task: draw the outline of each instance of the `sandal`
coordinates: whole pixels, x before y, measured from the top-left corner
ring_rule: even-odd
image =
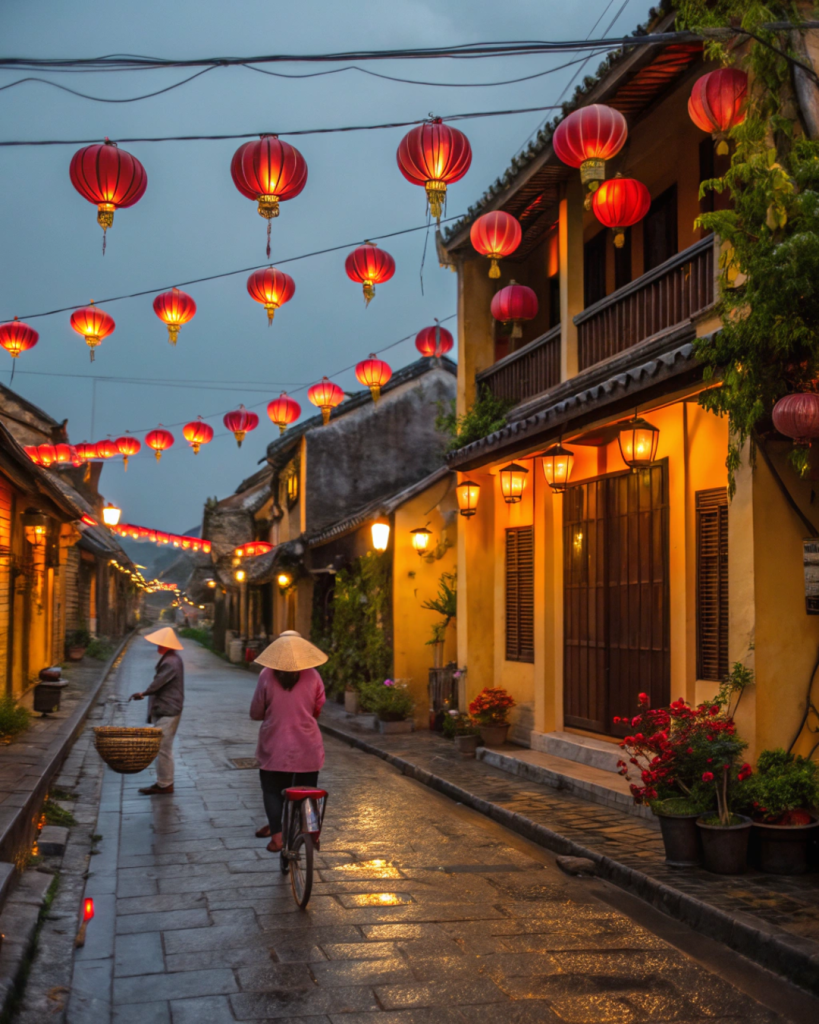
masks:
[[[257,838],[268,838],[271,836],[271,832],[269,824],[265,824],[265,825],[256,830],[255,834]]]
[[[282,834],[278,833],[277,835],[272,836],[271,840],[267,845],[266,849],[272,853],[280,853],[283,847]]]

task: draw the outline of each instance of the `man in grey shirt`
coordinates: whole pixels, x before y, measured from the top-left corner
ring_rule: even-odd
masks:
[[[162,729],[162,739],[156,762],[157,768],[157,778],[155,784],[138,790],[143,795],[171,795],[174,791],[174,773],[173,742],[179,723],[184,702],[184,665],[178,652],[184,649],[172,628],[166,627],[145,636],[146,640],[158,646],[160,658],[156,666],[154,679],[146,690],[132,695],[132,699],[139,700],[149,696],[148,723]]]

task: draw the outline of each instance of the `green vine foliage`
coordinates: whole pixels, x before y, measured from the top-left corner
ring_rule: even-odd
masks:
[[[479,440],[500,429],[506,425],[506,416],[513,403],[496,398],[485,384],[480,387],[476,400],[467,412],[459,417],[456,412],[454,400],[448,407],[441,405],[435,423],[436,429],[447,437],[446,451],[453,451]]]
[[[763,3],[758,0],[679,0],[678,26],[701,30],[739,24],[758,38],[739,50],[739,60],[725,39],[713,38],[706,45],[706,56],[748,70],[751,82],[746,120],[730,132],[735,146],[729,169],[723,177],[701,183],[700,197],[712,190],[730,195],[730,209],[700,215],[696,224],[714,231],[724,243],[720,263],[721,295],[717,306],[723,325],[717,337],[698,341],[697,352],[704,365],[705,379],[722,383],[701,395],[702,406],[729,418],[731,438],[727,463],[731,493],[743,445],[767,420],[776,401],[787,392],[812,388],[819,374],[819,142],[808,139],[800,121],[790,62],[782,54],[790,52],[788,34],[763,30],[764,23],[802,20],[795,6],[789,3]],[[794,464],[804,472],[805,453],[795,451]]]
[[[322,669],[327,687],[334,692],[350,687],[358,689],[364,684],[382,681],[390,675],[392,665],[391,610],[391,570],[390,557],[387,553],[368,552],[336,575],[331,607],[332,619],[326,635],[316,640],[329,656],[328,664]]]

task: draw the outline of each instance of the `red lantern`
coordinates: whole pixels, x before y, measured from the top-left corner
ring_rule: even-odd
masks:
[[[346,273],[351,280],[362,283],[366,306],[375,297],[375,285],[383,283],[392,278],[395,272],[395,261],[386,251],[381,249],[374,243],[367,241],[347,256],[345,263]]]
[[[323,425],[329,422],[332,409],[336,407],[343,401],[344,393],[340,387],[330,381],[327,377],[323,377],[321,382],[309,388],[308,393],[308,398],[311,403],[321,409]]]
[[[197,307],[191,296],[175,287],[171,290],[157,295],[153,303],[153,308],[156,314],[168,328],[169,342],[176,346],[180,327],[191,320],[196,313]]]
[[[574,111],[559,124],[552,138],[553,151],[561,161],[569,166],[580,168],[582,184],[588,184],[592,192],[599,182],[605,179],[605,162],[615,156],[625,143],[628,132],[625,117],[618,111],[603,104],[593,104]]]
[[[95,144],[82,148],[73,155],[69,171],[72,183],[77,191],[90,202],[98,205],[97,221],[104,230],[103,253],[105,252],[105,232],[113,224],[114,212],[119,208],[131,207],[142,198],[147,186],[147,175],[141,162],[106,138],[104,144]]]
[[[45,444],[38,446],[37,450],[39,458],[39,464],[47,468],[53,464],[57,458],[57,454],[54,446]]]
[[[392,376],[392,371],[387,363],[377,358],[372,352],[368,359],[357,364],[355,370],[358,381],[370,389],[374,402],[377,402],[380,396],[382,387],[386,385]]]
[[[538,313],[538,302],[535,292],[531,289],[511,281],[509,285],[497,292],[491,301],[490,312],[495,319],[504,323],[512,323],[511,338],[520,338],[522,334],[521,322],[533,319]]]
[[[69,464],[72,460],[72,453],[71,446],[65,443],[59,443],[54,446],[56,456],[55,460],[57,464]]]
[[[129,436],[122,436],[115,441],[116,445],[119,452],[123,457],[124,470],[127,471],[128,459],[132,456],[137,454],[141,449],[141,442],[136,438]]]
[[[81,308],[72,313],[70,320],[71,326],[76,332],[83,336],[91,351],[89,360],[94,361],[94,349],[100,344],[102,340],[113,332],[115,328],[115,323],[112,317],[100,309],[96,308],[92,302],[89,306]]]
[[[198,454],[201,445],[209,443],[212,440],[214,432],[212,427],[205,423],[200,416],[196,420],[185,425],[183,429],[183,436],[189,443],[193,450],[194,454]]]
[[[116,443],[109,439],[96,443],[96,458],[107,459],[116,457],[119,453],[119,451]]]
[[[693,122],[704,131],[711,133],[717,143],[717,154],[728,154],[727,135],[731,128],[742,123],[746,117],[745,104],[747,96],[748,81],[746,73],[737,69],[727,68],[713,71],[703,76],[695,82],[688,103],[688,112]]]
[[[236,548],[233,553],[236,558],[254,557],[262,554],[269,553],[273,548],[272,543],[261,541],[253,541]]]
[[[503,211],[494,211],[481,216],[473,224],[470,231],[470,239],[475,250],[491,260],[489,277],[495,279],[501,276],[498,261],[514,252],[520,244],[522,236],[521,224],[515,217]]]
[[[294,198],[303,190],[307,179],[307,165],[302,155],[294,146],[282,141],[275,135],[262,135],[259,141],[246,142],[235,152],[231,164],[231,173],[235,186],[247,198],[258,201],[258,213],[268,221],[267,234],[267,255],[270,256],[270,220],[279,215],[279,202]]]
[[[443,123],[440,118],[435,118],[413,129],[402,139],[397,152],[398,167],[405,178],[412,183],[425,187],[431,215],[440,221],[446,197],[447,186],[461,179],[467,172],[471,164],[472,154],[468,139],[462,132]]]
[[[89,461],[98,457],[97,454],[97,446],[94,444],[89,444],[85,442],[77,446],[78,456],[84,461]]]
[[[416,335],[415,344],[418,351],[425,357],[440,357],[454,348],[454,340],[451,332],[437,324],[423,329]]]
[[[272,422],[278,426],[281,434],[284,433],[288,425],[294,422],[301,415],[301,406],[295,401],[287,396],[286,392],[282,392],[279,398],[270,402],[267,407],[267,413]]]
[[[819,437],[819,395],[809,392],[786,395],[775,404],[772,416],[775,429],[780,433],[792,438],[796,445],[810,447],[813,440]]]
[[[289,275],[275,268],[271,267],[266,269],[256,271],[248,278],[247,289],[252,299],[263,305],[267,312],[269,326],[273,322],[275,310],[292,298],[295,291],[295,282]]]
[[[168,430],[162,429],[160,424],[160,428],[150,431],[145,438],[145,443],[155,451],[155,456],[158,463],[161,458],[161,452],[171,447],[174,443],[174,437]]]
[[[247,433],[257,427],[259,420],[257,415],[253,412],[246,410],[243,404],[238,409],[229,413],[224,416],[223,421],[228,430],[232,431],[237,441],[238,447],[240,447]]]
[[[29,459],[36,464],[40,464],[41,462],[37,446],[24,446],[24,450]]]
[[[15,317],[13,321],[0,325],[0,344],[15,360],[23,352],[32,348],[38,343],[39,333]]]
[[[613,178],[601,183],[593,195],[592,206],[594,214],[601,223],[614,230],[614,243],[617,248],[622,248],[625,241],[625,229],[637,223],[644,218],[650,209],[651,199],[648,188],[639,180],[628,178]]]

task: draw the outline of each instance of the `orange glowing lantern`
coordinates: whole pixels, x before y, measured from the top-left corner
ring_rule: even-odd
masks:
[[[93,301],[89,306],[81,308],[72,313],[70,320],[71,326],[77,333],[84,337],[86,343],[91,350],[89,359],[93,362],[95,357],[94,350],[104,338],[111,334],[115,328],[115,322],[109,314],[95,307]]]
[[[113,458],[120,454],[118,446],[115,442],[109,439],[96,443],[96,454],[97,458],[108,459]]]
[[[723,155],[729,152],[727,137],[730,130],[745,121],[748,78],[746,72],[731,68],[723,68],[708,73],[695,82],[688,103],[688,112],[693,122],[704,131],[711,133],[717,144],[717,153]]]
[[[476,514],[480,491],[480,485],[468,479],[456,486],[456,493],[460,515],[466,518],[470,518]]]
[[[347,256],[345,263],[346,273],[350,279],[363,285],[363,290],[366,306],[375,297],[375,286],[385,282],[392,278],[395,272],[395,262],[391,255],[374,243],[367,241]]]
[[[628,134],[626,121],[621,112],[602,104],[592,104],[574,111],[559,124],[552,138],[552,144],[556,155],[566,165],[580,169],[582,183],[587,184],[592,192],[605,177],[605,164],[622,149]]]
[[[624,462],[630,467],[635,470],[646,468],[655,460],[659,441],[660,430],[642,418],[636,417],[620,428],[618,435],[619,448]]]
[[[128,459],[137,454],[141,449],[141,442],[137,439],[128,435],[126,435],[117,439],[115,443],[119,452],[123,457],[123,462],[124,470],[127,471]]]
[[[323,424],[325,425],[329,422],[332,409],[338,406],[344,399],[344,392],[339,386],[331,382],[327,377],[323,377],[321,381],[308,389],[308,400],[321,410]]]
[[[54,446],[56,455],[55,462],[58,464],[69,464],[72,460],[72,447],[65,443],[59,443]]]
[[[301,413],[301,408],[300,404],[287,396],[286,392],[282,392],[279,398],[270,402],[267,407],[267,413],[271,421],[279,427],[280,434],[284,433],[288,425],[296,421]]]
[[[402,139],[397,152],[397,160],[400,171],[408,181],[425,188],[431,215],[439,221],[446,201],[447,186],[460,180],[467,172],[471,164],[472,154],[470,143],[464,133],[443,123],[439,117],[414,128]]]
[[[153,308],[157,316],[168,328],[169,343],[176,346],[180,327],[191,320],[196,313],[197,307],[192,297],[179,289],[175,287],[169,291],[157,295],[153,303]]]
[[[516,463],[510,463],[499,471],[501,490],[504,501],[508,504],[520,503],[525,487],[528,473],[528,469]]]
[[[0,346],[7,351],[12,358],[17,359],[21,353],[34,347],[40,338],[37,331],[15,317],[14,321],[0,324]]]
[[[183,435],[190,445],[193,450],[194,454],[198,454],[201,445],[209,443],[212,439],[214,433],[213,428],[203,421],[201,415],[196,420],[185,425],[183,429]]]
[[[155,451],[156,462],[159,462],[163,451],[171,447],[175,442],[173,435],[168,430],[162,429],[160,424],[159,428],[151,431],[146,435],[145,440],[146,445]]]
[[[232,431],[237,441],[238,448],[240,447],[247,433],[257,427],[259,420],[257,414],[247,410],[242,403],[238,410],[230,412],[223,417],[223,421],[228,430]]]
[[[522,234],[520,223],[515,217],[503,211],[494,211],[478,217],[470,229],[470,239],[475,250],[491,260],[489,278],[498,279],[501,275],[498,261],[514,252],[520,245]]]
[[[377,402],[380,396],[382,387],[386,385],[392,376],[392,370],[386,362],[378,359],[372,352],[368,359],[357,364],[355,370],[358,381],[370,389],[374,402]]]
[[[592,201],[592,209],[598,220],[605,226],[613,230],[615,247],[622,248],[625,242],[625,229],[641,221],[649,211],[651,204],[649,189],[641,182],[635,179],[617,177],[603,182],[594,193]]]
[[[89,461],[97,458],[97,446],[94,444],[89,444],[84,442],[77,446],[78,456],[84,461]]]
[[[259,140],[245,143],[235,152],[231,164],[231,174],[236,188],[246,197],[257,202],[259,215],[267,220],[267,255],[270,256],[270,221],[279,215],[279,202],[294,198],[304,189],[307,179],[307,165],[300,151],[288,143],[282,141],[275,135],[262,135]]]
[[[24,446],[24,450],[29,459],[36,464],[40,464],[41,460],[39,455],[37,446]]]
[[[131,207],[142,198],[147,186],[147,175],[141,162],[106,138],[104,144],[95,144],[84,147],[75,153],[72,159],[69,172],[72,183],[77,191],[88,201],[98,206],[97,220],[103,230],[103,251],[104,255],[107,229],[112,226],[116,209]]]
[[[238,547],[234,551],[234,556],[238,558],[253,557],[270,552],[273,548],[273,544],[262,541],[253,541]]]
[[[268,327],[272,323],[276,309],[291,299],[295,292],[295,282],[289,275],[273,267],[256,271],[248,278],[247,289],[252,299],[265,307],[268,318]]]
[[[551,447],[544,452],[542,458],[542,463],[544,475],[549,486],[554,492],[559,493],[566,489],[571,474],[574,458],[574,453],[558,444]]]
[[[415,343],[416,348],[424,357],[441,357],[454,348],[454,340],[452,334],[436,322],[435,326],[422,329],[416,336]]]

